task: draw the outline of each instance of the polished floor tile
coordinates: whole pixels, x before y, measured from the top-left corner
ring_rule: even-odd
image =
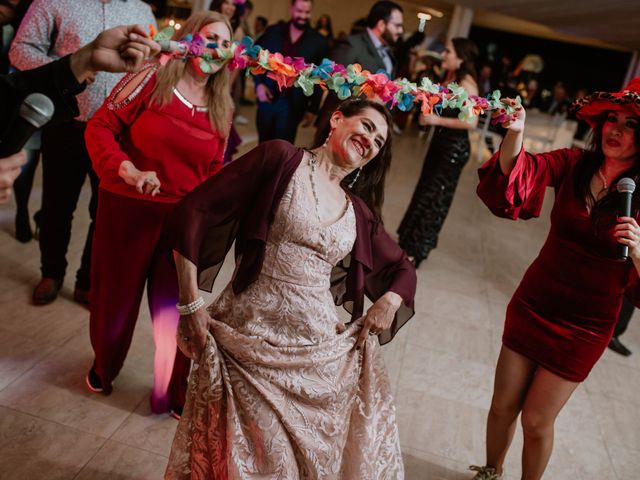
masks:
[[[0,475],[3,480],[23,480],[30,479],[65,480],[74,478],[86,463],[96,454],[106,441],[104,438],[84,432],[4,407],[0,407]]]

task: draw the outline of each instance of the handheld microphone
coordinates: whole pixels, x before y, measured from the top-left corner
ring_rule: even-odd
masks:
[[[20,151],[35,131],[42,127],[52,119],[55,110],[53,102],[46,96],[40,93],[32,93],[25,98],[19,109],[19,115],[9,126],[0,145],[0,158],[8,157]]]
[[[632,195],[636,187],[635,181],[630,178],[627,177],[620,179],[616,186],[618,193],[619,200],[618,207],[618,217],[631,217],[631,207]],[[617,259],[623,261],[628,259],[628,246],[618,243],[617,246]]]

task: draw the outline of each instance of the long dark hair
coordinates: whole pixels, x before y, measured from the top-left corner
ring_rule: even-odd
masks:
[[[387,108],[382,104],[363,98],[357,98],[342,102],[336,110],[341,112],[347,118],[360,114],[367,109],[373,109],[380,113],[386,121],[388,129],[386,141],[376,156],[363,167],[361,172],[351,191],[363,200],[374,214],[377,222],[381,221],[381,212],[384,200],[384,191],[385,179],[391,163],[392,141],[392,118]],[[312,148],[318,148],[324,143],[330,132],[330,123],[327,121],[320,134],[316,136],[316,145]],[[357,175],[357,170],[343,178],[341,185],[346,189]]]
[[[476,44],[472,41],[466,38],[458,37],[451,40],[457,57],[462,60],[462,63],[455,74],[455,79],[458,84],[468,75],[471,76],[477,83],[477,73],[475,64],[479,55],[479,50]]]
[[[318,18],[315,29],[318,31],[323,27],[321,24],[321,19],[326,19],[326,25],[325,27],[328,32],[328,38],[332,40],[334,36],[333,32],[332,23],[331,17],[327,14],[323,14]]]
[[[618,201],[615,186],[622,177],[631,177],[637,184],[640,179],[640,128],[636,128],[634,135],[634,140],[638,150],[634,164],[611,182],[612,188],[600,201],[595,198],[591,190],[591,182],[593,177],[603,165],[605,158],[602,148],[603,127],[609,112],[605,112],[598,117],[594,126],[588,148],[576,166],[574,178],[574,189],[579,201],[586,201],[591,211],[591,218],[597,233],[609,228],[616,222],[616,218]],[[637,215],[640,210],[640,188],[637,188],[632,197],[632,216]]]
[[[244,7],[237,4],[235,4],[235,8],[234,13],[231,19],[229,19],[232,29],[232,39],[233,41],[233,36],[240,25],[240,18],[242,14]],[[222,14],[222,7],[226,0],[213,0],[209,8],[210,11],[214,11]]]

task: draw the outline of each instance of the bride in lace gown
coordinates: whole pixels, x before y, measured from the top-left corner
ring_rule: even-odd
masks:
[[[342,181],[352,182],[361,166],[361,194],[383,182],[389,159],[388,114],[383,107],[361,100],[347,103],[332,119],[332,133],[324,146],[308,152],[276,140],[255,149],[259,152],[235,162],[257,163],[266,157],[281,157],[276,168],[290,173],[276,176],[283,193],[274,197],[272,219],[268,221],[268,233],[260,249],[261,265],[245,267],[256,271],[255,278],[240,288],[236,281],[242,274],[244,255],[251,257],[251,242],[236,238],[239,263],[235,277],[206,312],[200,309],[182,317],[178,335],[181,348],[195,360],[185,407],[175,438],[166,474],[167,479],[401,479],[404,475],[391,388],[376,334],[386,334],[387,341],[410,315],[416,276],[404,254],[375,222],[376,217],[361,199],[340,186]],[[176,258],[183,308],[195,309],[203,302],[198,301],[196,270],[203,265],[201,255],[177,241]],[[361,271],[370,283],[363,288],[376,301],[366,314],[345,326],[338,316],[335,300],[356,310],[361,300],[348,292]],[[360,266],[360,247],[367,242],[376,259],[371,262],[369,276]],[[219,204],[210,197],[223,195],[213,184],[194,193],[211,205]],[[190,215],[179,213],[179,232],[186,232],[190,225],[213,224],[209,214],[205,222],[189,221]],[[269,209],[269,204],[246,200],[249,209]],[[232,181],[232,174],[214,183],[217,187]],[[183,210],[203,211],[187,202]],[[260,176],[255,164],[250,166],[254,176]],[[236,231],[246,231],[240,219]]]

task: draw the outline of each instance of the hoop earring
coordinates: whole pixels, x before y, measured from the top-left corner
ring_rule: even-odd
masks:
[[[357,172],[355,177],[353,179],[349,184],[349,188],[352,189],[354,186],[359,177],[362,170],[362,167],[360,167]]]

